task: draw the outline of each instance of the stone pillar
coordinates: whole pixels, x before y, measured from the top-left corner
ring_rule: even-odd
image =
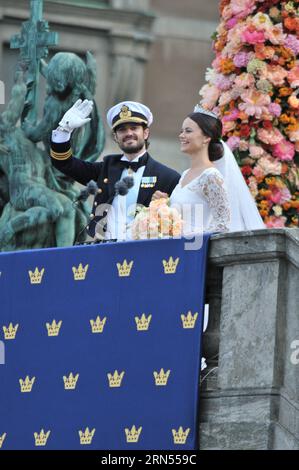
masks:
[[[219,337],[219,354],[218,369],[213,369],[209,379],[203,381],[201,390],[200,443],[202,449],[283,449],[290,448],[299,449],[299,369],[293,351],[299,341],[299,229],[276,229],[252,232],[244,232],[212,236],[209,258],[209,272],[223,268],[221,304],[221,310],[210,309],[210,324],[204,344],[206,351],[210,352],[209,346],[205,346],[207,341],[211,341],[213,353]],[[214,292],[210,274],[208,275],[208,291]]]
[[[126,100],[137,101],[142,101],[143,94],[144,72],[145,63],[148,58],[149,46],[151,42],[151,37],[147,34],[134,31],[120,33],[112,30],[110,34],[111,62],[109,105],[111,106],[118,102]]]

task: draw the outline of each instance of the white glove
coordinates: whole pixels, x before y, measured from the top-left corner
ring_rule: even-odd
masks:
[[[93,108],[93,101],[85,99],[83,102],[80,98],[64,115],[62,119],[59,123],[58,129],[68,133],[72,132],[75,128],[79,128],[91,120],[91,118],[87,118],[91,112]]]

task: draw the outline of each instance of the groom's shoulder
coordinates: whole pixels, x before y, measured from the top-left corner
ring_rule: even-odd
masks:
[[[155,159],[148,154],[151,163],[159,173],[169,177],[173,177],[173,178],[177,177],[179,180],[180,176],[179,173],[175,170],[174,169],[169,167]]]

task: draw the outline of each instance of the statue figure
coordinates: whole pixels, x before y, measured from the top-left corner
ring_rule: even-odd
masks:
[[[41,63],[41,72],[47,81],[47,94],[44,106],[44,111],[42,120],[37,124],[33,125],[26,120],[26,111],[22,115],[23,122],[22,126],[28,138],[35,142],[43,141],[47,152],[49,149],[49,142],[52,130],[56,128],[60,120],[67,110],[79,99],[83,99],[93,100],[95,92],[96,82],[96,64],[91,52],[86,52],[86,65],[80,57],[73,53],[59,52],[53,56],[48,65],[43,60]],[[82,129],[75,131],[72,137],[72,142],[73,150],[77,157],[85,160],[92,161],[96,160],[103,149],[104,145],[104,127],[95,103],[90,123]]]
[[[82,241],[82,230],[87,223],[88,209],[87,204],[81,201],[75,207],[74,202],[80,193],[74,183],[52,167],[49,156],[49,144],[52,130],[56,128],[60,119],[69,107],[78,99],[93,99],[96,85],[96,69],[94,57],[87,51],[86,62],[73,53],[56,53],[47,65],[43,59],[47,56],[48,45],[57,43],[56,33],[49,33],[48,23],[42,20],[42,8],[43,0],[31,0],[31,20],[22,24],[22,33],[12,38],[11,47],[20,49],[20,60],[15,82],[11,94],[11,99],[0,117],[0,251],[58,246],[71,246],[75,240]],[[104,127],[95,105],[92,118],[88,126],[74,133],[73,138],[73,148],[75,156],[92,162],[98,158],[104,146]],[[41,121],[37,123],[37,107],[39,70],[47,81],[47,94],[44,105],[44,111]],[[37,146],[38,141],[43,143],[43,149]],[[26,69],[26,86],[23,80]],[[21,127],[16,124],[20,119]]]
[[[2,214],[0,220],[0,245],[2,250],[11,250],[17,248],[32,248],[44,246],[68,246],[73,244],[75,233],[75,220],[76,214],[72,202],[66,195],[56,192],[48,187],[43,162],[43,152],[34,145],[25,135],[22,129],[16,125],[23,110],[27,90],[23,80],[23,72],[17,71],[16,76],[16,81],[12,89],[11,98],[5,111],[0,116],[0,173],[2,177]]]

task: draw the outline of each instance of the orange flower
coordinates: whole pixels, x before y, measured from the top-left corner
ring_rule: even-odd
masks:
[[[259,205],[262,209],[266,209],[269,205],[269,202],[266,200],[262,200],[259,204]]]
[[[286,127],[285,132],[286,130],[286,133],[296,132],[299,128],[299,124],[297,123],[293,124],[290,124],[290,125]]]
[[[258,212],[260,212],[261,217],[266,217],[268,215],[269,211],[267,210],[262,209]]]
[[[291,207],[297,209],[299,209],[299,200],[291,200],[290,203]]]
[[[290,122],[290,118],[287,114],[283,113],[279,118],[279,121],[284,124],[288,124]]]
[[[283,209],[286,211],[288,211],[291,206],[290,202],[284,202],[286,203],[282,204]]]
[[[263,45],[265,44],[255,44],[254,49],[255,47],[255,52],[256,58],[260,59],[262,60],[267,59],[271,60],[275,54],[275,50],[274,47],[268,46]]]
[[[281,169],[281,173],[282,175],[287,173],[288,171],[288,165],[286,163],[282,162]]]
[[[262,197],[266,197],[267,198],[271,196],[271,190],[267,189],[261,189],[259,192]],[[268,202],[266,201],[261,201],[260,205],[261,204],[264,202]]]
[[[270,177],[266,178],[266,184],[269,185],[275,185],[276,183],[276,178],[274,177]]]
[[[288,17],[284,19],[284,24],[287,29],[291,31],[299,31],[299,20],[296,18],[294,18]]]
[[[223,74],[229,74],[234,71],[235,71],[235,66],[232,59],[226,59],[226,58],[220,60],[220,67]]]

